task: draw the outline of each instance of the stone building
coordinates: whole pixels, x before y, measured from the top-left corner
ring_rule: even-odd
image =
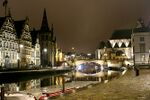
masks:
[[[120,56],[124,59],[132,59],[133,57],[132,53],[133,55],[133,48],[131,46],[131,41],[132,29],[123,29],[121,30],[116,30],[113,32],[111,37],[109,41],[111,44],[112,48],[116,55],[116,56]]]
[[[29,19],[30,18],[26,17],[25,20],[21,20],[15,21],[15,27],[17,34],[19,48],[18,46],[18,67],[27,68],[28,65],[31,64],[31,60],[32,46],[32,40],[30,32]]]
[[[54,66],[55,62],[56,48],[56,36],[55,38],[53,31],[54,33],[54,29],[52,24],[51,29],[49,28],[46,12],[45,8],[44,10],[43,17],[42,21],[41,28],[39,31],[39,37],[41,49],[41,64],[43,67],[50,66],[48,67]]]
[[[0,66],[4,68],[10,68],[17,67],[17,60],[18,46],[16,34],[14,23],[14,22],[11,16],[8,16],[4,17],[0,17]]]
[[[39,60],[41,60],[40,55],[41,57],[40,52],[40,46],[39,41],[38,30],[37,32],[34,28],[32,32],[31,30],[32,42],[32,51],[31,62],[35,67],[39,67],[41,65],[41,61]]]
[[[139,19],[137,22],[137,27],[133,29],[132,40],[132,46],[134,47],[133,51],[134,57],[134,61],[136,65],[141,65],[150,64],[150,29],[149,27],[144,25],[143,20]]]
[[[112,34],[111,38],[106,42],[104,42],[102,41],[99,46],[99,50],[98,48],[95,53],[97,59],[119,59],[119,60],[123,59],[121,60],[125,59],[129,59],[129,60],[133,58],[133,48],[131,46],[131,41],[132,29],[123,29],[119,30],[115,30]]]

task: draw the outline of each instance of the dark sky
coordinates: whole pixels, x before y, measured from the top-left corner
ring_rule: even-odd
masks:
[[[97,47],[100,41],[104,40],[108,40],[113,30],[123,28],[129,28],[134,27],[138,18],[141,17],[146,20],[145,21],[145,22],[149,21],[150,17],[150,0],[8,0],[9,4],[8,5],[11,9],[12,17],[16,20],[25,18],[25,16],[29,16],[31,26],[36,28],[37,30],[40,27],[43,14],[43,9],[46,7],[49,24],[53,23],[54,24],[54,28],[55,34],[57,37],[58,46],[63,49],[63,51],[71,50],[71,47],[75,47],[76,52],[77,51],[84,52],[93,52]],[[4,9],[2,6],[2,1],[4,0],[0,0],[0,16],[4,15]]]

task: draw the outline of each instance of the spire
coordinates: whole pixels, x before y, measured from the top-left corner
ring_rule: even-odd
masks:
[[[42,20],[41,31],[49,31],[48,22],[46,13],[46,9],[44,9],[43,18]]]
[[[11,17],[11,12],[9,7],[8,12],[8,16]]]
[[[5,16],[7,16],[7,6],[8,2],[9,1],[5,0],[3,2],[3,7],[5,7]]]

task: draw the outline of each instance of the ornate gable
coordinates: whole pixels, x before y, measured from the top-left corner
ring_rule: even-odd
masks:
[[[30,31],[29,22],[28,24],[28,19],[26,19],[23,26],[23,30],[21,35],[21,39],[26,40],[31,42],[32,41]]]
[[[3,38],[11,40],[15,40],[16,38],[16,33],[13,19],[10,17],[5,17],[5,20],[1,28],[1,34]]]

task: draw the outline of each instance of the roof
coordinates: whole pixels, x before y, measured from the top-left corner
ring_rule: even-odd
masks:
[[[23,27],[25,23],[25,20],[21,20],[19,21],[15,21],[15,27],[18,39],[19,38],[21,37]]]
[[[5,21],[6,17],[0,17],[0,29]]]
[[[150,28],[146,27],[142,27],[138,28],[134,28],[133,32],[135,33],[144,32],[150,32]]]
[[[120,30],[115,30],[112,34],[111,39],[131,39],[132,29],[124,29]]]
[[[32,43],[32,45],[35,45],[36,43],[36,41],[38,37],[38,32],[40,32],[34,29],[31,31]]]

